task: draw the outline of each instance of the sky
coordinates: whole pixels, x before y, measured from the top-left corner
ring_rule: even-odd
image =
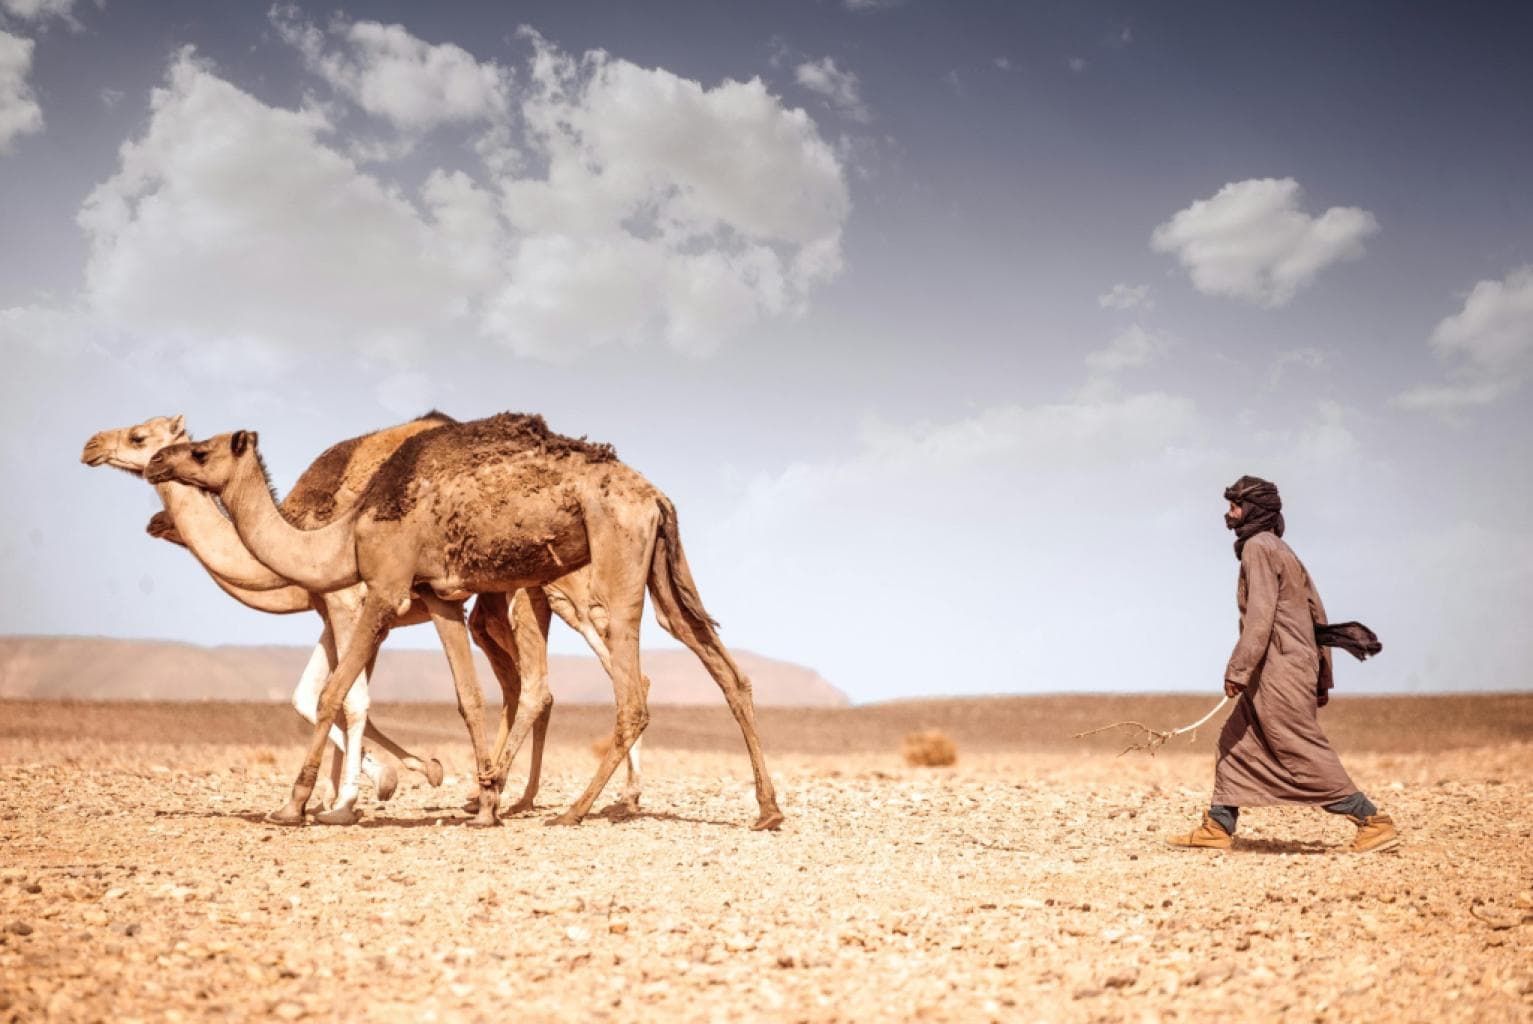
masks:
[[[185,553],[142,532],[159,500],[144,482],[78,462],[93,432],[182,412],[194,437],[253,428],[280,490],[331,443],[439,408],[463,419],[509,410],[543,413],[556,431],[603,440],[673,499],[698,586],[728,645],[811,666],[858,701],[941,695],[1086,691],[1217,691],[1236,630],[1234,560],[1221,491],[1243,473],[1279,483],[1292,544],[1336,618],[1368,622],[1385,644],[1378,660],[1337,666],[1340,694],[1529,689],[1533,647],[1533,115],[1532,8],[1516,5],[895,2],[285,4],[0,0],[0,519],[0,562],[11,571],[0,633],[91,634],[222,643],[312,643],[317,618],[260,616],[226,599]],[[390,636],[399,647],[435,644],[423,626]],[[553,651],[580,653],[580,639],[555,625]],[[644,643],[670,643],[651,620]]]

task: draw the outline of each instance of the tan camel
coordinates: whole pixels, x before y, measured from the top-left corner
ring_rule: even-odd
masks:
[[[285,521],[273,500],[253,432],[243,431],[161,450],[145,472],[150,482],[180,481],[217,492],[248,549],[277,573],[311,590],[325,592],[365,583],[367,590],[354,635],[321,694],[319,717],[326,723],[394,620],[409,609],[413,592],[423,598],[444,642],[478,766],[479,812],[473,824],[493,825],[499,762],[514,756],[528,725],[519,718],[508,748],[493,761],[474,709],[480,700],[462,615],[463,601],[471,594],[503,593],[545,584],[589,564],[592,619],[606,639],[617,706],[613,743],[583,795],[550,823],[573,824],[582,819],[649,719],[639,663],[639,630],[646,588],[654,599],[659,623],[696,653],[720,687],[741,729],[751,761],[759,810],[756,828],[775,828],[783,821],[757,738],[750,685],[722,644],[690,577],[671,502],[639,474],[617,461],[612,449],[552,434],[540,416],[503,415],[444,427],[408,438],[380,469],[353,510],[325,527],[304,531]],[[320,725],[286,806],[271,816],[278,822],[301,823],[325,744]]]
[[[294,708],[314,723],[320,685],[335,663],[336,641],[332,622],[339,619],[348,633],[358,606],[360,593],[314,594],[294,586],[251,557],[231,525],[205,492],[179,483],[157,484],[166,508],[151,518],[148,533],[192,549],[219,587],[249,607],[282,615],[314,608],[325,622],[325,631],[293,695]],[[589,642],[605,667],[609,657],[588,613],[587,585],[580,574],[553,583],[533,600],[519,594],[509,610],[502,594],[477,601],[471,622],[475,638],[490,660],[505,699],[496,750],[504,749],[517,710],[526,710],[533,723],[532,761],[524,794],[509,812],[531,810],[539,788],[542,753],[553,699],[547,685],[546,637],[550,606]],[[300,478],[283,504],[282,512],[302,527],[323,523],[354,500],[378,465],[405,437],[453,421],[435,412],[410,423],[339,443],[323,453]],[[345,706],[350,741],[333,725],[328,732],[338,752],[347,751],[344,779],[340,756],[331,761],[336,805],[316,818],[326,824],[354,823],[358,768],[374,778],[381,798],[386,800],[397,783],[391,768],[366,755],[354,756],[363,734],[439,785],[443,774],[439,761],[423,762],[367,722],[366,679],[372,669],[371,661],[360,681],[347,692]],[[87,444],[82,460],[93,465],[107,464],[139,476],[153,454],[170,442],[186,440],[183,417],[158,417],[135,426],[99,433]],[[622,808],[636,811],[640,797],[639,750],[630,752]],[[397,625],[426,621],[425,610],[417,601]],[[228,581],[214,566],[250,586],[275,588],[251,590]],[[177,516],[190,532],[190,538],[179,529]]]

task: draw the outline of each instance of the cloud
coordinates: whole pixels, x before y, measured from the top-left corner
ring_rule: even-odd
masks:
[[[76,0],[0,0],[0,9],[7,14],[20,19],[40,23],[52,18],[59,18],[72,25],[76,24],[71,14]]]
[[[1131,286],[1125,283],[1117,283],[1109,291],[1098,296],[1097,301],[1100,307],[1105,309],[1128,310],[1139,308],[1148,310],[1154,307],[1151,288],[1147,285]]]
[[[1072,56],[1067,61],[1067,65],[1072,72],[1079,73],[1084,72],[1090,63],[1084,58],[1077,56]]]
[[[1396,398],[1396,404],[1406,408],[1449,413],[1470,406],[1488,405],[1518,390],[1533,371],[1533,265],[1524,265],[1509,272],[1502,280],[1481,280],[1470,292],[1461,311],[1440,321],[1428,341],[1441,359],[1452,364],[1450,384],[1415,388]]]
[[[903,4],[905,0],[842,0],[842,5],[845,10],[856,12],[872,12],[892,9]]]
[[[490,298],[489,330],[520,352],[545,352],[587,335],[596,343],[636,340],[655,330],[676,349],[703,353],[766,317],[795,314],[803,308],[810,289],[840,272],[840,233],[850,208],[842,163],[804,111],[785,108],[760,80],[725,81],[711,89],[662,69],[649,69],[594,51],[577,62],[529,31],[535,49],[521,110],[528,148],[546,168],[544,174],[501,183],[502,209],[515,231],[512,281]]]
[[[270,343],[294,347],[335,347],[344,338],[371,350],[413,344],[461,312],[461,277],[441,259],[438,235],[410,201],[325,144],[333,126],[317,108],[292,111],[270,107],[215,75],[187,49],[174,58],[165,84],[152,92],[149,126],[141,138],[123,144],[118,172],[89,195],[78,217],[91,245],[86,275],[88,300],[98,313],[138,335],[213,342]]]
[[[857,451],[849,458],[818,463],[798,462],[775,474],[758,476],[749,482],[736,519],[759,526],[767,522],[792,524],[811,507],[825,509],[846,505],[904,507],[949,498],[939,482],[994,470],[995,487],[1044,486],[1062,495],[1070,481],[1116,466],[1139,465],[1194,439],[1202,427],[1194,405],[1189,399],[1158,392],[1121,397],[1035,405],[1005,405],[951,423],[864,424]]]
[[[767,318],[799,314],[813,289],[840,272],[840,234],[850,208],[842,164],[805,112],[785,107],[757,80],[706,87],[661,69],[646,69],[596,51],[575,59],[532,35],[534,46],[517,104],[518,135],[503,123],[495,144],[477,147],[478,167],[429,170],[418,190],[406,190],[383,166],[368,174],[359,167],[335,105],[283,109],[268,105],[222,78],[188,49],[173,59],[164,85],[153,91],[148,128],[122,147],[118,171],[94,190],[78,215],[90,245],[85,299],[95,314],[135,335],[195,345],[231,344],[359,349],[396,367],[440,339],[482,335],[530,356],[562,357],[602,344],[662,341],[681,351],[705,354]],[[377,108],[417,129],[430,121],[401,101]],[[500,118],[498,102],[454,108]],[[502,161],[502,143],[529,155],[526,163]],[[391,52],[423,53],[389,34]],[[354,25],[331,29],[350,41]]]
[[[1167,334],[1146,329],[1137,323],[1118,332],[1113,338],[1107,348],[1088,354],[1085,361],[1089,372],[1095,375],[1112,374],[1146,365],[1163,355],[1170,348],[1171,342]]]
[[[368,113],[385,120],[403,132],[420,134],[442,125],[504,121],[510,111],[510,73],[492,61],[481,62],[452,42],[432,45],[410,34],[403,26],[366,21],[348,22],[337,17],[326,32],[302,20],[296,6],[274,7],[270,17],[283,38],[302,53],[308,68]]]
[[[1253,436],[1259,444],[1287,452],[1293,461],[1308,468],[1346,465],[1361,454],[1361,443],[1347,422],[1357,416],[1352,410],[1332,400],[1320,400],[1315,402],[1310,416],[1290,429],[1274,431],[1259,431]]]
[[[1330,356],[1326,351],[1312,347],[1304,347],[1298,349],[1282,351],[1273,359],[1269,368],[1267,386],[1268,390],[1276,390],[1291,368],[1296,368],[1314,371],[1325,368],[1329,363]]]
[[[1302,191],[1296,180],[1286,179],[1252,179],[1225,185],[1213,197],[1197,201],[1155,229],[1150,243],[1156,251],[1175,255],[1190,274],[1195,287],[1203,293],[1242,299],[1267,307],[1284,306],[1323,269],[1339,261],[1361,257],[1364,240],[1379,230],[1373,214],[1355,207],[1333,207],[1314,218],[1298,208]]]
[[[26,134],[40,132],[44,126],[44,118],[27,80],[31,69],[34,41],[0,31],[0,154],[6,153],[15,138]]]
[[[825,98],[833,108],[854,121],[865,123],[871,121],[871,113],[861,98],[859,79],[855,73],[838,68],[833,58],[827,56],[818,60],[800,63],[795,69],[795,78],[799,85]]]

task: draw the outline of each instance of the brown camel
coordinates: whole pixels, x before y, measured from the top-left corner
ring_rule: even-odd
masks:
[[[157,484],[166,508],[150,519],[149,533],[191,549],[219,587],[252,609],[283,614],[315,608],[325,622],[325,633],[293,695],[294,708],[314,723],[320,685],[336,660],[335,620],[349,633],[361,593],[313,594],[289,583],[253,558],[207,492],[178,483]],[[539,787],[542,755],[552,700],[547,684],[546,637],[550,607],[587,640],[605,666],[607,651],[589,616],[587,584],[578,573],[549,585],[546,596],[517,595],[509,609],[503,595],[489,595],[476,602],[471,624],[476,640],[490,660],[505,699],[496,750],[504,749],[517,711],[526,711],[533,726],[532,762],[525,791],[509,812],[531,810]],[[405,438],[453,421],[434,411],[418,420],[333,445],[306,470],[282,504],[282,513],[301,527],[323,524],[354,501],[378,466]],[[332,726],[329,732],[338,752],[348,752],[344,781],[339,756],[332,761],[336,806],[316,817],[325,824],[349,824],[358,819],[354,808],[358,767],[376,779],[383,800],[393,791],[393,769],[356,754],[363,734],[439,784],[443,775],[439,761],[422,762],[367,722],[366,679],[373,669],[370,662],[360,684],[348,690],[344,707],[351,742]],[[153,454],[168,443],[187,440],[182,417],[158,417],[135,426],[99,433],[87,444],[82,460],[93,465],[107,464],[139,476]],[[629,756],[622,808],[636,811],[640,797],[639,752],[635,748]],[[397,625],[409,625],[429,618],[417,601]],[[252,590],[228,581],[226,572],[248,586],[274,588]]]
[[[254,432],[245,431],[161,450],[145,472],[151,482],[177,480],[217,492],[248,549],[277,573],[309,589],[326,592],[364,582],[367,588],[354,636],[320,696],[319,721],[326,723],[394,620],[410,608],[412,591],[424,600],[444,642],[478,766],[479,812],[474,824],[493,825],[498,771],[473,711],[480,701],[461,611],[468,595],[503,593],[546,584],[589,564],[592,619],[606,639],[617,706],[613,743],[583,795],[551,824],[573,824],[582,819],[649,719],[639,665],[639,632],[646,587],[655,601],[657,620],[696,654],[717,682],[743,733],[752,766],[760,815],[754,828],[775,828],[783,821],[757,738],[750,686],[719,639],[688,570],[671,502],[639,474],[617,461],[612,448],[552,434],[540,416],[503,415],[444,427],[411,437],[384,463],[352,511],[319,530],[299,530],[283,518],[272,497]],[[300,823],[315,782],[325,734],[320,725],[288,802],[272,820]],[[522,719],[500,761],[514,755],[528,724]]]

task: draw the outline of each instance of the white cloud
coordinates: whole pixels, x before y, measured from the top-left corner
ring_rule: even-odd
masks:
[[[1105,309],[1128,310],[1140,308],[1149,310],[1154,307],[1151,288],[1147,285],[1131,286],[1125,283],[1117,283],[1109,291],[1098,296],[1097,301],[1100,307]]]
[[[274,7],[270,16],[282,37],[301,52],[309,69],[370,114],[385,119],[403,132],[419,134],[445,124],[471,124],[504,120],[510,113],[510,73],[492,61],[480,62],[467,51],[452,43],[432,45],[410,34],[403,26],[336,18],[327,33],[302,20],[296,6]]]
[[[901,6],[905,0],[842,0],[842,6],[849,11],[858,12],[869,12],[886,10]]]
[[[1018,69],[1018,65],[1006,56],[1000,56],[992,59],[992,65],[997,69],[1003,71],[1010,71]]]
[[[27,305],[0,309],[0,351],[11,352],[23,346],[42,352],[59,353],[73,353],[84,349],[98,329],[82,311],[60,309],[43,305]]]
[[[1138,324],[1134,324],[1116,333],[1107,348],[1089,353],[1085,360],[1089,372],[1095,375],[1114,374],[1125,370],[1144,366],[1163,355],[1170,347],[1170,337],[1162,332],[1149,330]]]
[[[1089,399],[1054,404],[1001,406],[952,423],[864,424],[857,452],[847,459],[817,463],[796,463],[776,474],[758,476],[748,483],[735,526],[796,523],[808,508],[835,508],[847,505],[892,507],[949,500],[952,494],[940,482],[986,472],[1005,489],[1043,487],[1062,495],[1071,480],[1123,465],[1141,465],[1193,441],[1202,427],[1192,401],[1159,392],[1106,399]]]
[[[838,68],[834,59],[827,56],[815,61],[808,61],[798,64],[795,70],[795,79],[799,85],[825,98],[833,108],[854,121],[865,123],[871,121],[871,112],[861,98],[859,78],[855,73]]]
[[[489,297],[486,327],[519,352],[548,354],[577,345],[639,340],[656,332],[678,350],[704,352],[765,318],[802,310],[810,288],[840,273],[840,231],[850,209],[842,164],[805,112],[786,108],[758,81],[726,81],[710,89],[661,69],[647,69],[596,51],[577,62],[527,31],[536,48],[521,109],[529,151],[547,165],[545,175],[502,182],[503,211],[516,233],[510,282]]]
[[[1256,443],[1284,452],[1291,463],[1312,468],[1345,465],[1361,454],[1361,443],[1347,422],[1358,415],[1352,410],[1332,400],[1320,400],[1314,403],[1310,416],[1290,429],[1258,431],[1254,436]]]
[[[78,217],[90,241],[86,292],[95,311],[137,335],[198,341],[332,347],[346,340],[374,350],[414,343],[461,311],[460,277],[435,257],[439,239],[411,203],[393,188],[367,175],[325,143],[332,125],[317,109],[291,111],[270,107],[215,75],[187,50],[174,58],[166,83],[152,92],[150,124],[142,138],[123,144],[119,171],[90,194]]]
[[[1329,364],[1330,356],[1326,351],[1311,346],[1302,348],[1282,351],[1273,359],[1268,372],[1268,390],[1275,390],[1291,368],[1296,368],[1314,371],[1325,368]]]
[[[0,9],[11,16],[32,22],[42,22],[50,18],[59,18],[73,25],[72,11],[76,0],[0,0]]]
[[[43,115],[27,80],[31,69],[34,41],[0,31],[0,155],[7,151],[14,139],[22,135],[41,131],[44,126]]]
[[[576,60],[535,37],[520,104],[520,133],[512,138],[508,118],[474,171],[436,169],[413,195],[380,172],[363,173],[331,107],[273,108],[231,84],[185,50],[173,60],[165,85],[154,91],[145,134],[122,147],[119,171],[90,195],[79,216],[90,243],[86,298],[93,312],[130,333],[202,346],[355,347],[396,364],[435,339],[481,333],[527,355],[563,356],[600,344],[663,341],[682,351],[706,353],[767,318],[798,314],[812,289],[840,272],[840,232],[850,209],[842,164],[806,113],[785,107],[757,79],[711,87],[594,52]],[[528,161],[504,161],[503,142],[531,155]]]
[[[1151,239],[1154,250],[1175,255],[1190,274],[1195,287],[1203,293],[1238,298],[1269,307],[1282,306],[1327,266],[1363,255],[1363,241],[1379,229],[1373,214],[1355,207],[1333,207],[1315,218],[1298,208],[1302,190],[1294,179],[1252,179],[1225,185],[1213,198],[1198,200],[1155,229]]]
[[[1397,404],[1409,408],[1446,412],[1477,405],[1487,405],[1519,389],[1533,370],[1533,265],[1525,265],[1509,272],[1502,280],[1481,280],[1470,292],[1461,311],[1439,322],[1428,342],[1442,360],[1452,363],[1451,384],[1417,388],[1398,397]]]
[[[1067,64],[1069,68],[1072,72],[1079,73],[1084,72],[1088,66],[1088,61],[1084,58],[1077,56],[1073,56],[1068,59]]]

